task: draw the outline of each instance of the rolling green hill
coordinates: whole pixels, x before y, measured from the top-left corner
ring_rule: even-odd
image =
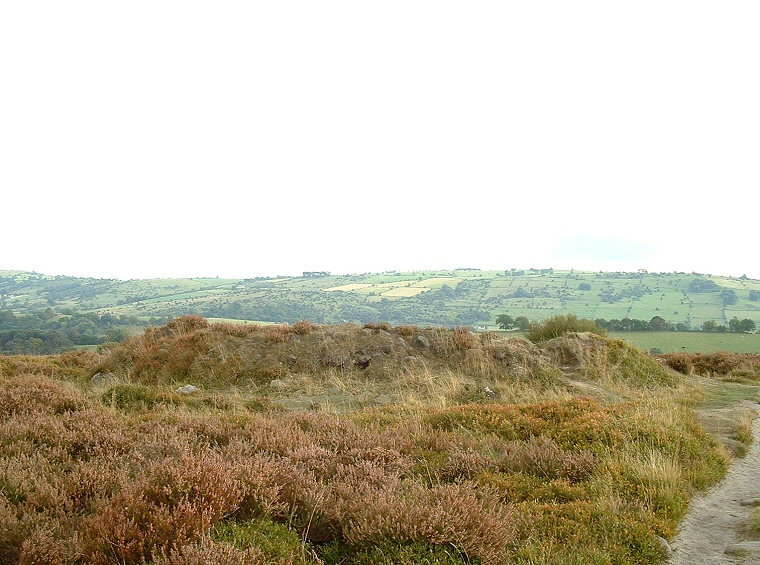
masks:
[[[0,311],[11,312],[18,316],[44,311],[55,319],[78,314],[92,314],[118,321],[137,320],[139,324],[150,325],[188,313],[213,318],[289,324],[304,319],[319,323],[345,323],[387,322],[400,325],[443,326],[471,325],[483,329],[496,330],[496,317],[505,314],[539,321],[558,314],[573,313],[582,318],[610,320],[649,320],[657,315],[682,330],[699,330],[705,321],[727,326],[733,318],[748,319],[760,324],[760,280],[687,273],[625,273],[566,271],[543,269],[492,271],[462,269],[447,271],[419,271],[332,275],[328,273],[306,273],[300,277],[233,279],[210,278],[126,280],[82,278],[13,271],[0,271]]]

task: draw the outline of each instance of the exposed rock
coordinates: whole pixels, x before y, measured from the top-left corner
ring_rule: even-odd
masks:
[[[193,385],[189,384],[177,388],[176,391],[182,394],[191,394],[196,392],[200,390],[199,388]]]
[[[381,394],[374,398],[374,402],[381,405],[387,405],[392,403],[393,399],[388,395],[384,394]]]
[[[370,336],[373,334],[373,330],[369,328],[365,328],[361,330],[362,335],[366,336]]]
[[[751,506],[753,507],[760,506],[760,498],[750,498],[748,499],[744,499],[740,501],[740,505],[743,506]]]
[[[108,372],[101,372],[103,371],[97,373],[91,377],[90,382],[94,386],[100,386],[109,384],[116,380],[116,375],[112,373]]]
[[[420,348],[424,349],[428,349],[430,346],[429,340],[423,335],[418,335],[415,340],[415,345]]]
[[[744,542],[728,545],[723,552],[728,555],[735,555],[739,556],[760,553],[760,541],[748,541]]]
[[[656,536],[656,540],[660,546],[663,557],[670,559],[673,555],[673,551],[668,541],[664,538],[660,536]]]
[[[361,355],[354,360],[354,364],[361,369],[367,369],[372,361],[372,357],[369,355]]]
[[[269,384],[270,388],[276,389],[277,390],[281,390],[287,387],[287,383],[284,380],[280,379],[273,379]]]

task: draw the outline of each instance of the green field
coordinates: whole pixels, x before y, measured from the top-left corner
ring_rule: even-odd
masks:
[[[739,353],[760,353],[760,334],[743,334],[723,333],[719,334],[696,332],[617,332],[611,333],[611,337],[622,339],[643,350],[647,351],[657,349],[665,353],[679,351],[691,353],[711,353],[719,351],[725,351]]]

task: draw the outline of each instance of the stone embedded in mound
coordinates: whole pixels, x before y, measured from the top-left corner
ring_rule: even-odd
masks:
[[[423,335],[418,335],[415,340],[414,345],[422,349],[429,349],[430,347],[430,343],[428,339]]]
[[[182,394],[191,394],[196,392],[200,390],[199,388],[193,385],[189,384],[176,388],[176,392],[178,392]]]
[[[367,369],[372,361],[372,357],[368,355],[361,355],[354,360],[354,364],[361,369]]]

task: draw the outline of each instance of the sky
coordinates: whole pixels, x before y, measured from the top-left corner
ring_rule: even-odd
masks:
[[[242,277],[293,275],[315,270],[344,274],[395,270],[539,268],[699,273],[760,278],[757,240],[760,161],[760,2],[750,1],[417,1],[115,1],[0,2],[0,269],[97,278]]]

